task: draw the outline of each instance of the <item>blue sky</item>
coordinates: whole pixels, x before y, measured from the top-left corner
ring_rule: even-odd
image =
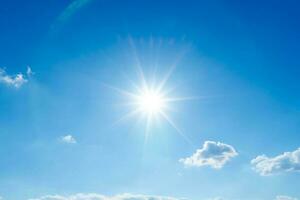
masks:
[[[177,200],[294,200],[300,199],[300,135],[300,118],[299,21],[299,3],[295,1],[196,1],[129,1],[83,0],[37,1],[1,0],[0,12],[0,199],[11,200]],[[166,79],[161,92],[149,98],[143,94],[155,89]],[[140,108],[137,114],[126,117],[128,113]],[[164,106],[160,105],[151,105],[155,102],[165,102]],[[151,114],[151,124],[146,124]],[[169,93],[158,98],[164,91]],[[148,88],[143,87],[144,79]]]

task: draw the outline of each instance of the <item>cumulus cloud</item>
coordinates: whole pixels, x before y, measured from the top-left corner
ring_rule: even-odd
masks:
[[[75,138],[71,135],[64,135],[66,136],[62,136],[60,139],[61,142],[71,144],[76,144],[77,142]]]
[[[285,152],[282,154],[275,157],[268,157],[265,155],[260,155],[251,161],[251,163],[254,167],[253,168],[256,172],[263,176],[265,176],[277,174],[285,172],[300,172],[300,148],[298,148],[298,149],[292,152]]]
[[[277,196],[275,200],[297,200],[299,199],[287,196],[285,196],[279,195],[281,196]]]
[[[205,141],[205,142],[202,148],[197,150],[192,156],[178,160],[186,166],[197,166],[195,167],[209,166],[213,168],[218,169],[222,168],[230,159],[238,155],[237,151],[230,145],[218,142],[212,141]]]
[[[185,200],[181,198],[168,197],[158,196],[149,195],[129,194],[130,193],[121,194],[113,196],[108,196],[94,193],[84,194],[81,193],[77,194],[68,196],[54,195],[48,195],[37,198],[29,199],[27,200]]]
[[[19,88],[28,81],[22,73],[19,73],[13,76],[12,75],[8,75],[5,70],[0,68],[0,82],[1,82],[9,86],[16,87],[14,88]]]

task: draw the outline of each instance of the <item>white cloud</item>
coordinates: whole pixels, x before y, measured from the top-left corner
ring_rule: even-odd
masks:
[[[72,144],[76,144],[77,142],[75,138],[71,135],[64,135],[66,136],[62,136],[60,139],[61,142]]]
[[[253,167],[256,172],[263,176],[265,176],[277,174],[284,172],[300,172],[300,148],[298,148],[298,149],[292,152],[285,152],[282,154],[272,158],[268,157],[265,155],[261,155],[252,160],[251,163],[254,167]]]
[[[230,145],[218,142],[210,141],[205,141],[205,142],[202,148],[197,150],[192,156],[185,158],[180,159],[179,161],[183,163],[186,166],[194,166],[198,167],[205,166],[211,166],[212,168],[219,169],[223,167],[230,159],[238,155],[238,154],[234,148]]]
[[[216,198],[206,199],[209,200],[226,200],[224,198],[220,197],[214,197]]]
[[[181,198],[165,197],[161,196],[145,195],[139,195],[126,193],[113,196],[108,196],[94,193],[84,194],[81,193],[77,194],[68,196],[54,195],[48,195],[37,198],[31,199],[28,200],[185,200]]]
[[[19,88],[20,87],[27,82],[29,81],[24,77],[25,76],[21,73],[19,73],[14,76],[8,75],[5,70],[0,68],[0,82],[1,82],[7,85],[12,86],[16,88]]]
[[[277,196],[275,200],[297,200],[299,199],[287,196],[285,196],[279,195],[281,196]]]
[[[29,77],[35,74],[32,70],[30,66],[27,66],[27,70],[26,73],[28,77]]]

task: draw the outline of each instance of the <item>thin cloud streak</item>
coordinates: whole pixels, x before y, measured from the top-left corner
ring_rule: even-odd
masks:
[[[65,24],[75,13],[83,7],[87,5],[89,3],[93,1],[94,0],[75,0],[69,4],[57,18],[51,27],[51,31],[55,31]]]

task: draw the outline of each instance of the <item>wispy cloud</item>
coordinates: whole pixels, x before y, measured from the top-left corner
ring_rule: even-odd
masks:
[[[26,73],[28,77],[29,77],[35,74],[32,70],[30,66],[27,66],[27,70]]]
[[[287,196],[285,196],[279,195],[281,196],[277,196],[275,200],[297,200],[299,199]]]
[[[298,148],[298,149],[292,152],[285,152],[282,154],[272,158],[268,157],[265,155],[261,155],[252,160],[251,163],[254,167],[253,167],[256,172],[263,176],[265,176],[277,174],[285,172],[300,172],[300,148]]]
[[[53,25],[51,26],[52,30],[54,30],[58,28],[68,21],[76,12],[89,3],[93,1],[94,0],[75,0],[69,4],[57,18]]]
[[[198,149],[192,156],[185,158],[180,159],[179,161],[183,163],[186,166],[194,166],[196,167],[209,166],[213,168],[218,169],[222,168],[230,159],[238,155],[237,151],[230,145],[218,142],[212,141],[206,141],[201,149]]]
[[[24,84],[28,82],[28,81],[25,76],[21,73],[19,73],[15,75],[8,75],[5,70],[0,68],[0,82],[12,87],[19,88]]]
[[[37,198],[29,199],[30,200],[134,200],[132,199],[137,200],[186,200],[186,199],[170,197],[166,197],[160,196],[132,194],[127,193],[113,196],[108,196],[94,193],[84,194],[81,193],[77,194],[68,196],[54,195],[48,195]]]
[[[220,197],[217,197],[208,199],[206,200],[226,200],[224,198]]]
[[[77,142],[75,138],[71,135],[64,135],[66,136],[62,136],[60,139],[61,142],[71,144],[76,144]]]

